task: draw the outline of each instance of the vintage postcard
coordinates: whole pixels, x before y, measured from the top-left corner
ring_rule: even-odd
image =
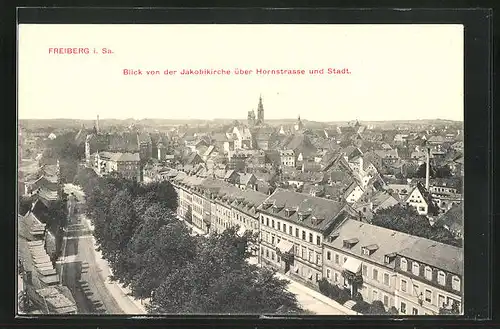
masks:
[[[463,254],[464,30],[463,25],[356,25],[239,25],[95,24],[83,25],[19,24],[18,29],[18,314],[26,316],[38,314],[241,314],[429,316],[463,314],[464,260]]]

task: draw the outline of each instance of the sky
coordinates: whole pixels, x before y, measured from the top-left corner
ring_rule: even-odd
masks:
[[[361,121],[435,119],[463,120],[464,80],[463,25],[205,25],[19,25],[18,34],[18,118],[23,119],[43,119],[64,118],[77,119],[114,118],[210,119],[219,118],[246,119],[248,111],[256,108],[261,94],[267,119],[300,118],[315,121],[347,121],[357,119]],[[260,69],[303,69],[307,74],[296,76],[234,75],[234,69]],[[111,49],[113,54],[52,54],[48,48],[87,47],[99,51],[103,48]],[[187,76],[178,74],[183,69],[224,69],[232,71],[230,76]],[[309,69],[348,68],[351,74],[337,75],[309,75]],[[123,75],[123,69],[142,70],[143,76]],[[161,70],[161,75],[147,76],[145,70]],[[166,69],[179,71],[176,75],[163,75]]]

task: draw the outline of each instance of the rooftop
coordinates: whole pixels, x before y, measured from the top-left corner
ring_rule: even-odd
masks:
[[[312,196],[305,194],[290,191],[279,188],[265,200],[271,205],[268,209],[264,202],[259,208],[260,211],[266,213],[286,219],[291,222],[314,229],[318,231],[326,232],[343,216],[339,216],[344,209],[344,203]],[[309,215],[302,219],[298,218],[301,213]],[[314,217],[325,219],[320,221],[315,221]],[[286,210],[294,210],[287,215]]]
[[[460,275],[463,275],[463,249],[440,243],[427,239],[388,229],[354,220],[348,219],[337,229],[332,233],[332,237],[338,234],[338,237],[331,242],[327,239],[325,244],[353,255],[357,257],[373,261],[388,267],[394,268],[394,263],[385,264],[385,256],[395,252],[400,255],[446,271]],[[370,246],[375,244],[378,245],[378,249],[370,255],[364,255],[361,248]],[[357,239],[360,241],[349,249],[344,248],[343,240]]]

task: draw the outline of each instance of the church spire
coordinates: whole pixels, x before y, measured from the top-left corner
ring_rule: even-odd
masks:
[[[264,122],[264,110],[262,100],[262,96],[260,93],[259,100],[259,101],[257,109],[257,118],[258,124],[263,124]]]

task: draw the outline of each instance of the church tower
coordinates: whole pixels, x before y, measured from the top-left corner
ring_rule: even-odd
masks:
[[[263,124],[264,122],[264,110],[262,100],[262,98],[260,94],[259,101],[257,109],[257,123],[259,124]]]

